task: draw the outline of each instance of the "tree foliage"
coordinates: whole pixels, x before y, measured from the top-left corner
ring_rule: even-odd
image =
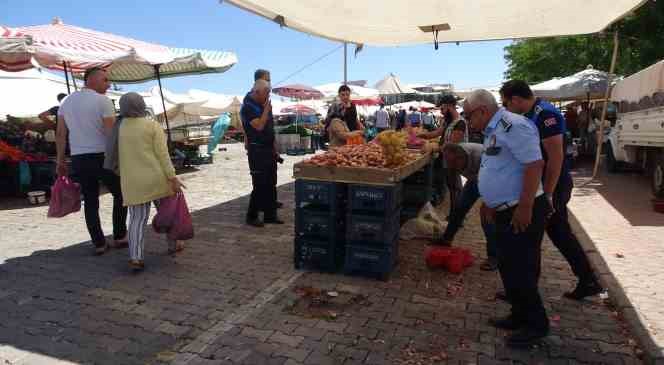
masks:
[[[662,46],[664,38],[664,0],[650,0],[632,14],[622,19],[605,32],[600,34],[564,37],[520,40],[514,42],[505,48],[505,57],[508,67],[504,77],[508,79],[521,79],[533,84],[553,78],[571,75],[591,65],[596,69],[609,71],[613,47],[612,31],[617,30],[619,35],[619,47],[615,73],[622,75],[630,75],[664,58],[664,46]]]

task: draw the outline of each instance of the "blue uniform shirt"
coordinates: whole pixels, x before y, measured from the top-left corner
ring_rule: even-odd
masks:
[[[240,112],[240,117],[245,133],[247,139],[250,144],[268,147],[273,146],[275,138],[273,116],[271,112],[269,114],[268,120],[263,130],[259,131],[251,126],[250,122],[255,119],[260,118],[263,113],[263,105],[258,104],[250,95],[252,93],[248,93],[245,97]]]
[[[562,114],[555,106],[550,103],[539,98],[537,98],[533,108],[527,113],[524,116],[534,122],[539,132],[541,140],[558,135],[562,135],[563,139],[563,156],[566,156],[566,145],[565,141],[566,137],[566,122]],[[569,177],[569,166],[565,158],[563,162],[560,177],[561,179]],[[548,158],[542,144],[540,142],[544,161],[547,162]]]
[[[539,134],[533,123],[525,117],[500,108],[490,121],[484,131],[484,151],[481,162],[478,181],[479,192],[486,205],[491,208],[495,208],[504,203],[510,203],[519,200],[522,190],[525,165],[542,159]]]

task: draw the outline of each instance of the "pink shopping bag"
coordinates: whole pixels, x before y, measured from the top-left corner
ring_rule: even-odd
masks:
[[[80,185],[70,180],[68,177],[61,176],[56,179],[54,184],[51,188],[51,196],[47,216],[53,218],[63,217],[71,213],[80,211],[81,206],[80,193]]]
[[[168,238],[174,240],[191,240],[194,236],[194,232],[192,219],[183,193],[177,193],[177,203],[174,222],[168,233]]]
[[[174,195],[160,199],[158,204],[157,213],[154,217],[152,221],[152,226],[155,232],[160,233],[167,233],[172,227],[175,220],[179,193]]]

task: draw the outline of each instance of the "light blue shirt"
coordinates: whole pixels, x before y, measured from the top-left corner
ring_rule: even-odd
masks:
[[[479,174],[478,186],[481,197],[488,207],[495,208],[504,203],[511,203],[519,200],[523,186],[523,178],[526,165],[542,159],[540,144],[539,133],[537,129],[531,121],[524,117],[500,108],[490,121],[484,131],[484,147]]]

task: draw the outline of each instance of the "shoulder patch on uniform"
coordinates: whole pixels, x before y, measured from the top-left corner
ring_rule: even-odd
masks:
[[[507,121],[503,118],[501,118],[499,122],[502,128],[503,128],[505,132],[509,132],[512,126],[512,123]]]
[[[535,105],[534,109],[533,109],[535,117],[536,116],[538,116],[544,109],[539,105]]]
[[[551,117],[549,118],[548,118],[543,122],[546,127],[550,127],[556,125],[557,123],[557,119],[555,117]]]

